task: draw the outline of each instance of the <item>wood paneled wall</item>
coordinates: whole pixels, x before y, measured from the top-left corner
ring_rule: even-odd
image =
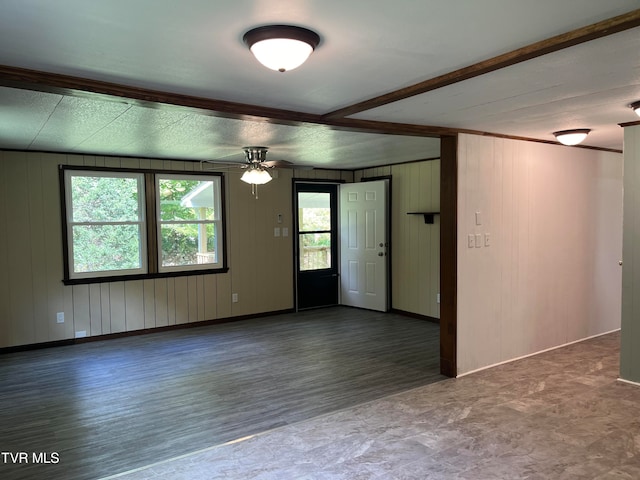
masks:
[[[63,263],[58,165],[62,164],[124,168],[143,168],[185,170],[200,170],[199,162],[190,162],[40,153],[1,151],[0,156],[0,347],[32,344],[74,338],[79,331],[92,336],[288,309],[293,308],[293,228],[291,202],[292,175],[342,179],[343,172],[277,170],[277,179],[259,188],[259,199],[252,198],[250,186],[239,181],[239,174],[226,174],[227,234],[229,273],[70,286],[62,285]],[[274,237],[275,226],[289,228],[289,237]],[[56,312],[65,312],[65,323],[56,323]],[[232,293],[238,293],[238,303],[232,303]],[[283,214],[283,223],[277,224],[277,214]]]
[[[625,127],[624,135],[624,217],[622,287],[622,317],[620,377],[625,380],[640,383],[640,327],[640,179],[640,125]]]
[[[458,317],[457,330],[458,374],[468,372],[619,328],[621,307],[621,272],[618,264],[622,243],[622,154],[505,139],[461,134],[458,140]],[[481,247],[475,248],[476,234],[481,240]],[[484,242],[486,232],[490,235],[489,247]],[[473,235],[473,246],[469,247],[469,235]],[[478,225],[476,212],[480,212]]]
[[[403,311],[436,318],[440,317],[439,305],[436,300],[440,289],[440,216],[435,216],[434,224],[426,224],[422,215],[407,215],[408,212],[439,211],[440,205],[440,159],[360,170],[355,172],[355,182],[370,178],[391,176],[391,256],[392,308]]]

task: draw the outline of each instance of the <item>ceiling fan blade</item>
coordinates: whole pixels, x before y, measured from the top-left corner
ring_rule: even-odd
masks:
[[[240,168],[244,168],[248,165],[244,162],[227,162],[221,161],[203,160],[200,164],[209,168],[207,169],[219,169]]]
[[[239,174],[244,173],[244,169],[248,166],[244,163],[218,162],[206,161],[200,161],[200,170],[205,172],[228,173]]]
[[[277,168],[309,170],[314,168],[310,166],[300,166],[286,160],[278,160],[266,161],[266,154],[269,147],[243,147],[246,157],[246,162],[235,162],[215,160],[205,160],[201,161],[201,170],[226,172],[230,172],[236,169],[264,169],[272,169]]]
[[[291,168],[293,164],[290,162],[283,160],[275,160],[271,161],[265,161],[261,162],[261,165],[266,167],[269,168]]]
[[[304,169],[312,169],[312,167],[303,166],[297,165],[285,160],[275,160],[273,161],[269,161],[261,162],[261,166],[262,165],[268,168],[280,168],[299,169],[303,170]]]

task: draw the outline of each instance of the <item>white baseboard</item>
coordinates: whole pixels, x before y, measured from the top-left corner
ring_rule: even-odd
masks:
[[[627,380],[620,378],[619,378],[616,380],[620,382],[638,387],[640,387],[640,383]]]
[[[618,328],[613,330],[594,335],[588,337],[563,344],[525,355],[490,365],[483,367],[467,372],[457,374],[455,378],[459,378],[488,369],[537,355],[550,351],[561,348],[588,340],[620,331],[620,328]]]

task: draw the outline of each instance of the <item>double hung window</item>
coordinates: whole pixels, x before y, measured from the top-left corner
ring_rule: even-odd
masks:
[[[61,184],[64,194],[65,283],[80,283],[121,279],[226,271],[224,229],[223,179],[221,175],[210,174],[92,169],[62,166]]]
[[[205,267],[220,266],[220,247],[221,225],[220,206],[219,183],[219,176],[215,179],[205,179],[195,176],[173,175],[156,175],[156,181],[158,221],[158,239],[160,247],[160,271],[177,271],[187,269],[200,269]]]

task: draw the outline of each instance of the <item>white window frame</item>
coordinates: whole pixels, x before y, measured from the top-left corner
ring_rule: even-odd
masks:
[[[222,250],[222,245],[224,245],[224,233],[222,221],[221,199],[222,189],[220,176],[195,175],[155,172],[155,191],[160,193],[160,180],[190,180],[212,182],[213,186],[214,213],[215,217],[211,220],[207,219],[182,221],[165,221],[161,220],[160,195],[156,193],[156,223],[158,254],[157,260],[159,272],[173,272],[207,270],[223,268],[224,262],[224,256]],[[215,245],[216,263],[210,263],[170,266],[162,266],[162,246],[161,229],[163,225],[175,225],[177,224],[185,224],[214,225],[215,235]]]
[[[226,249],[226,200],[224,175],[210,172],[204,173],[149,169],[134,169],[64,165],[60,164],[59,169],[59,183],[61,191],[62,228],[64,255],[64,274],[62,280],[65,285],[70,285],[145,279],[162,278],[206,274],[216,274],[228,272]],[[73,222],[72,187],[70,179],[75,176],[96,177],[94,176],[134,178],[138,180],[140,217],[138,222],[140,226],[140,245],[141,269],[104,270],[89,272],[74,272],[73,225],[92,222]],[[214,223],[216,232],[216,263],[208,263],[159,268],[161,261],[161,248],[158,198],[160,194],[158,188],[159,178],[186,178],[201,181],[212,181],[214,188],[214,205],[215,219],[208,221]],[[128,222],[101,222],[104,223],[124,224]]]
[[[68,262],[68,279],[81,279],[146,274],[148,270],[147,259],[147,239],[146,235],[147,227],[145,217],[145,187],[144,174],[135,172],[125,172],[90,170],[79,170],[65,169],[64,173],[66,212],[67,246]],[[135,269],[101,270],[86,272],[75,272],[74,255],[73,228],[81,225],[139,225],[139,242],[140,268]],[[137,180],[138,186],[138,207],[139,217],[138,221],[88,222],[74,222],[73,217],[72,177],[132,178]]]

